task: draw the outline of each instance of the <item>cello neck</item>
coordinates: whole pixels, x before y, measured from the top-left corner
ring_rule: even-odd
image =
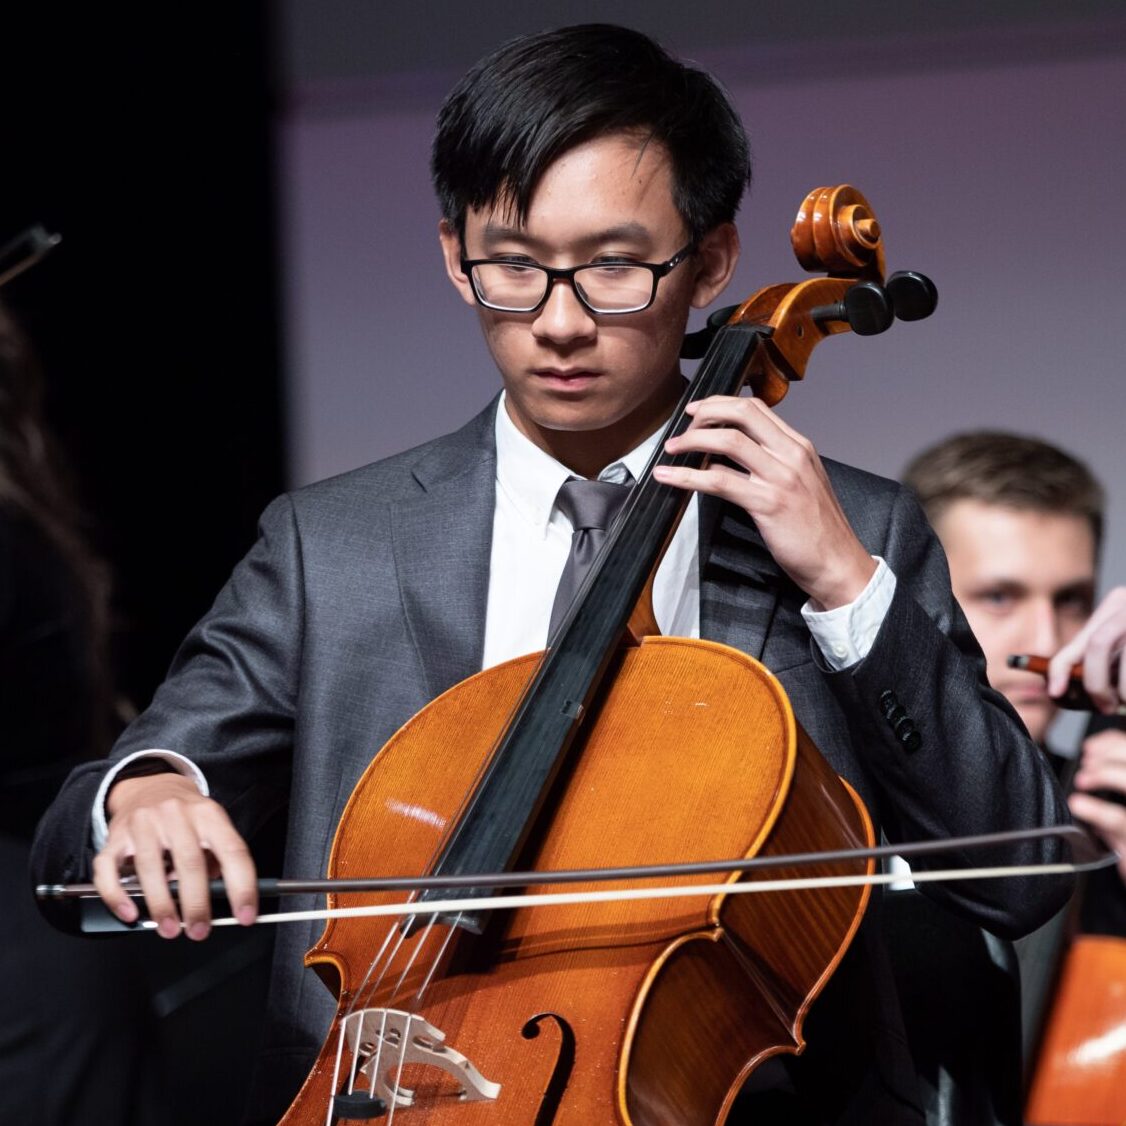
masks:
[[[601,552],[496,747],[431,872],[436,875],[509,870],[516,861],[588,709],[623,638],[629,619],[686,505],[687,493],[655,481],[651,472],[656,464],[696,467],[704,461],[701,454],[671,456],[663,451],[664,440],[688,427],[687,403],[710,396],[737,394],[745,382],[758,346],[768,329],[740,324],[722,328],[667,426],[661,443],[614,525]],[[480,920],[462,916],[458,925],[479,930]],[[487,897],[493,889],[481,886],[466,894]]]

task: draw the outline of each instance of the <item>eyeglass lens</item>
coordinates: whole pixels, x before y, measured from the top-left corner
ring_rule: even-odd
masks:
[[[656,279],[649,269],[622,264],[588,265],[574,272],[574,286],[584,301],[596,312],[618,312],[639,310],[647,306],[653,298]],[[535,266],[516,263],[489,263],[473,266],[473,279],[480,297],[488,304],[512,311],[530,311],[540,305],[547,293],[549,277],[545,271]]]

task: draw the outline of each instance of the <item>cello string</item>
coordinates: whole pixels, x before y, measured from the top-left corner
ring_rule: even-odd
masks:
[[[388,953],[377,980],[371,984],[369,996],[374,996],[407,936],[406,930],[397,924],[392,923],[382,945],[370,962],[361,984],[353,993],[341,1027],[341,1042],[338,1046],[338,1060],[343,1044],[343,1039],[346,1035],[348,1020],[355,1020],[358,1024],[355,1045],[352,1049],[348,1083],[348,1094],[354,1093],[356,1074],[359,1066],[361,1042],[360,1038],[363,1030],[363,1015],[367,1005],[360,1002],[376,967],[384,956],[395,932],[399,931],[399,938],[393,950]],[[381,1020],[368,1097],[375,1098],[379,1072],[379,1056],[386,1036],[387,1010],[384,1006]],[[339,1065],[334,1075],[333,1090],[338,1089]],[[331,1103],[329,1121],[331,1126]]]
[[[357,1073],[363,1027],[363,1013],[349,1013],[342,1027],[342,1038],[338,1047],[338,1057],[347,1036],[347,1022],[357,1023],[356,1042],[351,1052],[351,1060],[347,1088],[347,1094],[353,1094],[355,1087],[355,1081]],[[329,1110],[329,1121],[328,1126],[332,1126],[332,1104],[330,1095]],[[338,1070],[334,1076],[333,1091],[337,1090]]]
[[[460,912],[448,927],[440,948],[433,957],[423,982],[412,1000],[411,1008],[407,1010],[407,1025],[400,1042],[400,1058],[396,1069],[395,1092],[400,1087],[406,1049],[409,1038],[408,1034],[411,1011],[419,1005],[447,951],[462,916]],[[370,1097],[375,1098],[382,1070],[381,1056],[386,1037],[387,1012],[398,993],[398,989],[383,1009],[375,1061],[371,1069]],[[423,933],[419,936],[417,948],[403,976],[405,977],[424,945],[428,936],[439,917],[437,911],[429,921]],[[353,1076],[349,1084],[349,1093],[354,1089],[354,1074],[359,1055],[357,1051],[353,1056]],[[394,1101],[388,1119],[388,1126],[394,1117]],[[378,981],[372,988],[372,995],[378,988]],[[354,998],[351,1008],[357,1008],[357,1000]],[[373,961],[373,965],[382,955],[382,950]],[[394,960],[394,952],[388,960],[388,964]],[[380,975],[381,979],[386,973],[386,966]],[[384,942],[385,948],[390,938],[390,934]]]
[[[395,1074],[394,1087],[390,1089],[392,1096],[390,1102],[390,1107],[388,1115],[388,1126],[392,1126],[398,1105],[399,1094],[402,1088],[402,1078],[407,1046],[409,1038],[410,1016],[408,1015],[400,1040],[397,1065]]]
[[[438,967],[444,959],[456,929],[460,923],[463,914],[459,912],[453,921],[448,927],[446,936],[440,949],[433,960],[426,977],[416,994],[414,1000],[416,1005],[421,1003]]]
[[[372,1090],[374,1094],[378,1083],[378,1078],[382,1073],[382,1057],[387,1040],[386,1031],[388,1014],[392,1010],[406,980],[439,917],[436,910],[427,921],[387,1002],[382,1006],[381,1029],[372,1066],[373,1083]],[[411,1012],[404,1009],[406,1019],[400,1033],[399,1056],[395,1086],[391,1091],[391,1108],[388,1120],[388,1126],[393,1118],[407,1045],[410,1037]],[[379,975],[381,982],[394,959],[393,955]],[[403,934],[396,946],[396,952],[407,936],[406,928],[402,928]]]
[[[347,1034],[347,1025],[351,1015],[345,1015],[340,1024],[340,1035],[338,1039],[335,1063],[331,1088],[333,1092],[339,1090],[340,1071],[344,1045]],[[326,1116],[326,1126],[332,1126],[332,1096],[330,1095]],[[348,1086],[351,1092],[351,1079]],[[355,1053],[353,1053],[353,1061],[355,1058]]]
[[[393,1005],[401,993],[407,977],[414,966],[422,950],[431,931],[437,922],[440,912],[435,910],[428,920],[425,927],[403,969],[388,1001],[388,1006]]]
[[[405,936],[398,924],[392,923],[388,930],[386,938],[376,954],[369,963],[365,975],[357,989],[353,993],[346,1014],[349,1016],[360,1008],[359,999],[363,993],[379,961],[383,958],[389,944],[396,931],[400,930],[400,937],[395,949],[388,957],[388,964],[393,960]],[[378,988],[378,981],[374,988]]]
[[[761,892],[887,885],[904,879],[902,873],[870,873],[852,876],[811,877],[771,880],[726,882],[718,884],[674,885],[651,888],[565,893],[542,893],[428,902],[424,905],[407,903],[376,905],[315,911],[283,912],[259,916],[258,923],[275,923],[315,919],[384,916],[416,915],[431,907],[443,914],[469,910],[479,905],[482,909],[497,910],[545,906],[571,905],[648,899],[757,893]],[[981,868],[912,871],[910,878],[916,883],[1076,873],[1094,870],[1116,863],[1116,854],[1108,853],[1092,862]],[[216,918],[212,925],[237,925],[239,920],[232,918]],[[144,930],[156,930],[156,924],[148,920],[140,925]]]

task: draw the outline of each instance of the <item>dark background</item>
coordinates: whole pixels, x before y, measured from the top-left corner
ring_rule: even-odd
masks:
[[[29,332],[48,375],[50,417],[70,456],[95,545],[111,562],[115,578],[115,650],[120,690],[143,706],[189,625],[205,610],[235,561],[252,541],[256,514],[284,485],[280,358],[276,307],[271,125],[274,90],[266,4],[204,2],[171,9],[156,5],[7,5],[0,26],[1,58],[0,243],[37,221],[62,234],[63,242],[40,264],[5,287],[3,294]]]

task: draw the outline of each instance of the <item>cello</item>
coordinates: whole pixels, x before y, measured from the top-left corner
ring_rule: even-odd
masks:
[[[406,921],[332,920],[306,959],[338,996],[338,1012],[319,1057],[282,1124],[402,1118],[403,1123],[721,1123],[745,1077],[773,1054],[802,1051],[804,1016],[854,937],[869,896],[865,886],[774,896],[691,895],[672,901],[489,914],[475,908],[494,888],[481,876],[456,912],[441,908],[430,890],[415,897],[422,913]],[[546,654],[521,657],[472,677],[434,700],[383,747],[357,784],[336,832],[328,876],[380,875],[391,866],[452,878],[481,872],[587,870],[660,856],[672,860],[814,852],[872,844],[872,824],[854,791],[831,771],[797,723],[778,681],[752,657],[716,643],[658,636],[649,599],[653,573],[687,498],[644,474]],[[875,332],[934,309],[934,287],[918,274],[884,280],[880,228],[861,194],[843,186],[809,193],[790,236],[801,264],[831,276],[763,289],[724,319],[667,433],[683,432],[689,402],[749,386],[770,405],[780,400],[822,338],[842,331]],[[825,863],[827,875],[871,871],[869,858]],[[661,455],[664,464],[699,464],[698,457]],[[330,896],[330,908],[355,901],[343,894]]]
[[[1126,1120],[1126,938],[1105,934],[1070,934],[1071,918],[1053,945],[1066,942],[1066,950],[1053,950],[1054,960],[1060,962],[1051,984],[1050,1004],[1043,1017],[1029,1078],[1024,1117],[1029,1126],[1121,1126]],[[1062,708],[1093,712],[1098,708],[1083,686],[1083,665],[1073,665],[1064,695],[1056,700]],[[1010,666],[1048,675],[1049,658],[1019,654],[1009,657]],[[1078,762],[1075,758],[1064,772],[1062,783],[1069,792]],[[1081,884],[1078,897],[1087,891]]]

